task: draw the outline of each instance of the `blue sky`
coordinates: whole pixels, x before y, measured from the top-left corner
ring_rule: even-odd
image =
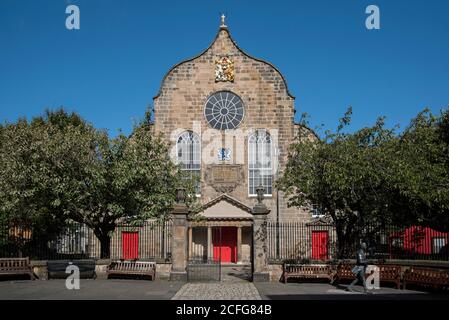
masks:
[[[386,115],[388,125],[400,124],[403,128],[424,106],[435,112],[449,105],[449,0],[416,1],[390,0],[267,1],[245,0],[226,1],[208,0],[175,1],[51,0],[0,0],[0,120],[11,122],[22,116],[30,117],[41,114],[45,108],[53,109],[62,106],[78,112],[97,127],[109,129],[113,136],[120,127],[126,134],[131,131],[133,121],[142,117],[147,106],[157,92],[164,74],[176,63],[199,53],[209,45],[218,30],[220,13],[225,12],[232,37],[250,55],[272,62],[284,74],[290,90],[296,97],[297,115],[306,112],[311,116],[311,126],[323,124],[328,128],[334,128],[349,105],[353,106],[354,113],[352,129],[373,124],[377,116]],[[71,3],[79,6],[81,13],[81,29],[69,31],[65,27],[65,7]],[[370,30],[365,29],[365,8],[370,4],[378,5],[381,13],[381,30]]]

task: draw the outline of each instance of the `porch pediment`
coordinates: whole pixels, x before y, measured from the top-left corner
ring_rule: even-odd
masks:
[[[208,219],[245,219],[243,220],[253,219],[252,209],[239,201],[227,195],[222,195],[206,203],[203,207],[203,211],[199,214]]]

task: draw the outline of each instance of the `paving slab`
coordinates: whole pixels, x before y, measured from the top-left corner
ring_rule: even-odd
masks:
[[[80,290],[68,290],[65,285],[65,280],[37,280],[33,281],[27,280],[0,281],[0,300],[119,300],[167,300],[171,299],[180,300],[257,300],[261,299],[274,300],[442,300],[449,300],[449,293],[432,293],[410,290],[399,290],[391,288],[382,288],[378,290],[372,290],[373,294],[367,295],[363,294],[361,287],[355,287],[359,292],[353,293],[345,291],[347,285],[335,286],[324,283],[291,283],[285,284],[277,282],[255,283],[242,281],[232,282],[189,283],[160,280],[153,281],[143,280],[125,280],[117,279],[101,280],[81,279]]]
[[[408,290],[399,290],[392,288],[386,287],[370,290],[370,294],[364,294],[362,287],[358,286],[354,287],[356,292],[350,292],[346,291],[347,285],[334,286],[326,283],[287,283],[287,284],[275,282],[260,282],[255,285],[262,299],[273,300],[441,300],[439,299],[449,300],[449,294],[439,293],[432,293],[420,291]]]
[[[184,283],[178,282],[158,280],[154,281],[136,280],[126,280],[114,279],[104,280],[80,279],[80,290],[68,290],[65,285],[65,280],[53,280],[38,280],[32,281],[28,280],[12,281],[0,281],[0,300],[87,300],[125,300],[129,299],[136,300],[167,300],[171,299]]]

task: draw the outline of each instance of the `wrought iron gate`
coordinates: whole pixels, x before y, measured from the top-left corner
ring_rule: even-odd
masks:
[[[189,282],[198,281],[221,281],[221,262],[213,259],[199,260],[192,259],[188,261],[187,270],[187,278]]]
[[[207,253],[208,249],[206,246],[206,254],[203,253],[201,258],[201,255],[195,252],[191,255],[194,257],[189,257],[187,265],[187,279],[189,282],[198,281],[221,281],[221,249],[219,255],[214,257],[212,252],[212,257],[210,255],[211,253]],[[216,235],[218,235],[218,240],[221,246],[222,235],[222,231],[221,227],[214,227],[213,230]]]

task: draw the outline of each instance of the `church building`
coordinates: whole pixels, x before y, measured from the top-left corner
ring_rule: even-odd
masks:
[[[257,202],[258,191],[263,193],[263,201],[269,210],[268,221],[295,221],[308,222],[312,217],[312,211],[304,211],[287,205],[287,200],[282,193],[276,189],[274,183],[286,164],[289,145],[294,141],[299,125],[295,124],[295,98],[289,90],[286,80],[279,70],[271,63],[249,55],[235,43],[222,15],[221,25],[211,45],[197,56],[178,63],[167,72],[154,99],[154,129],[171,143],[171,155],[189,177],[196,177],[196,195],[202,206],[201,219],[189,222],[188,237],[188,259],[216,259],[219,254],[223,263],[251,263],[253,213],[252,209]]]

